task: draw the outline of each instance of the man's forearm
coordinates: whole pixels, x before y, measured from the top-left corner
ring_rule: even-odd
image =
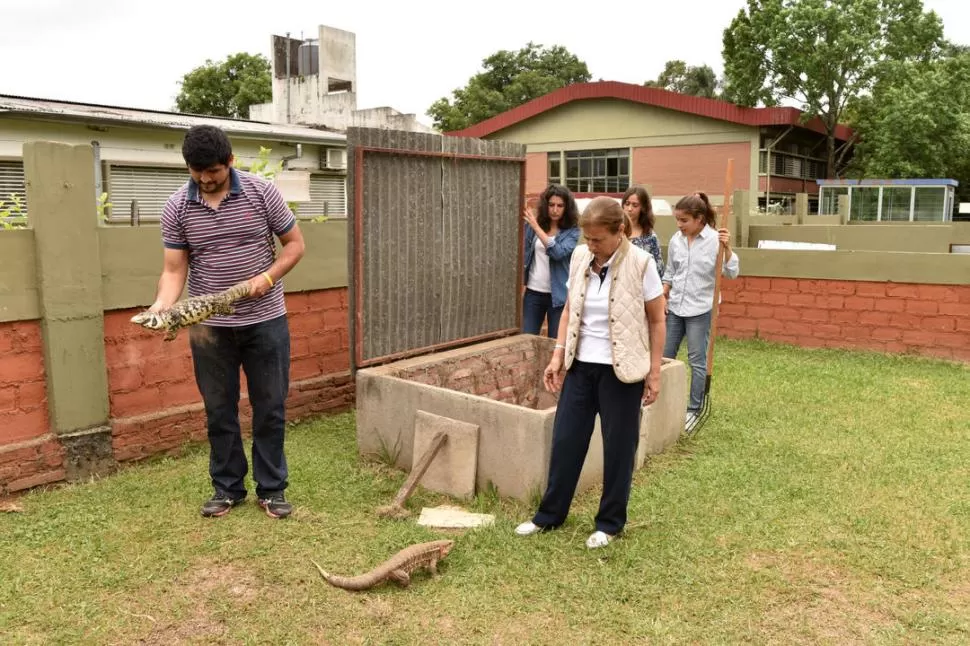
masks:
[[[159,306],[164,309],[171,307],[178,299],[184,288],[186,276],[186,272],[168,271],[163,271],[159,280],[155,302]]]
[[[274,283],[284,277],[300,260],[304,256],[305,246],[302,242],[293,241],[283,245],[281,252],[276,260],[267,271],[270,275]]]

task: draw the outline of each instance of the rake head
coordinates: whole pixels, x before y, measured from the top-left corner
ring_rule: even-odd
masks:
[[[712,407],[710,394],[711,376],[708,374],[705,384],[705,390],[700,409],[696,413],[688,414],[688,418],[685,427],[685,435],[692,436],[698,432],[704,425],[710,416]]]

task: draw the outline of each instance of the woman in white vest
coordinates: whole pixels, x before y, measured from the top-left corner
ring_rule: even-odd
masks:
[[[579,219],[586,244],[578,246],[572,256],[569,271],[568,292],[553,356],[544,372],[544,386],[551,392],[561,391],[554,424],[552,452],[546,490],[534,518],[516,527],[516,534],[524,536],[560,526],[566,520],[590,442],[596,415],[600,415],[604,454],[603,491],[593,533],[586,539],[587,548],[598,548],[607,545],[625,526],[639,432],[640,408],[654,402],[659,394],[661,361],[665,335],[663,288],[655,261],[649,253],[631,244],[625,233],[623,207],[610,197],[593,198]]]

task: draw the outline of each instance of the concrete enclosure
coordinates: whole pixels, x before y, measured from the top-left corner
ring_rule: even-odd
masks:
[[[551,356],[554,340],[530,335],[517,335],[446,352],[413,358],[357,371],[357,441],[361,454],[391,460],[400,468],[410,469],[413,459],[415,421],[420,411],[479,426],[476,484],[478,492],[493,485],[500,495],[529,500],[544,489],[551,450],[553,426],[558,398],[542,389],[542,372]],[[659,453],[676,442],[684,426],[687,389],[687,368],[681,361],[665,360],[661,375],[661,394],[659,400],[643,411],[635,467],[641,468],[647,455]],[[602,481],[602,439],[598,418],[577,491],[585,490]]]

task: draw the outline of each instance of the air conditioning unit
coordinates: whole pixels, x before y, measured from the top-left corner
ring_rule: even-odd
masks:
[[[321,168],[331,170],[343,170],[347,168],[346,148],[327,148],[322,151]]]

